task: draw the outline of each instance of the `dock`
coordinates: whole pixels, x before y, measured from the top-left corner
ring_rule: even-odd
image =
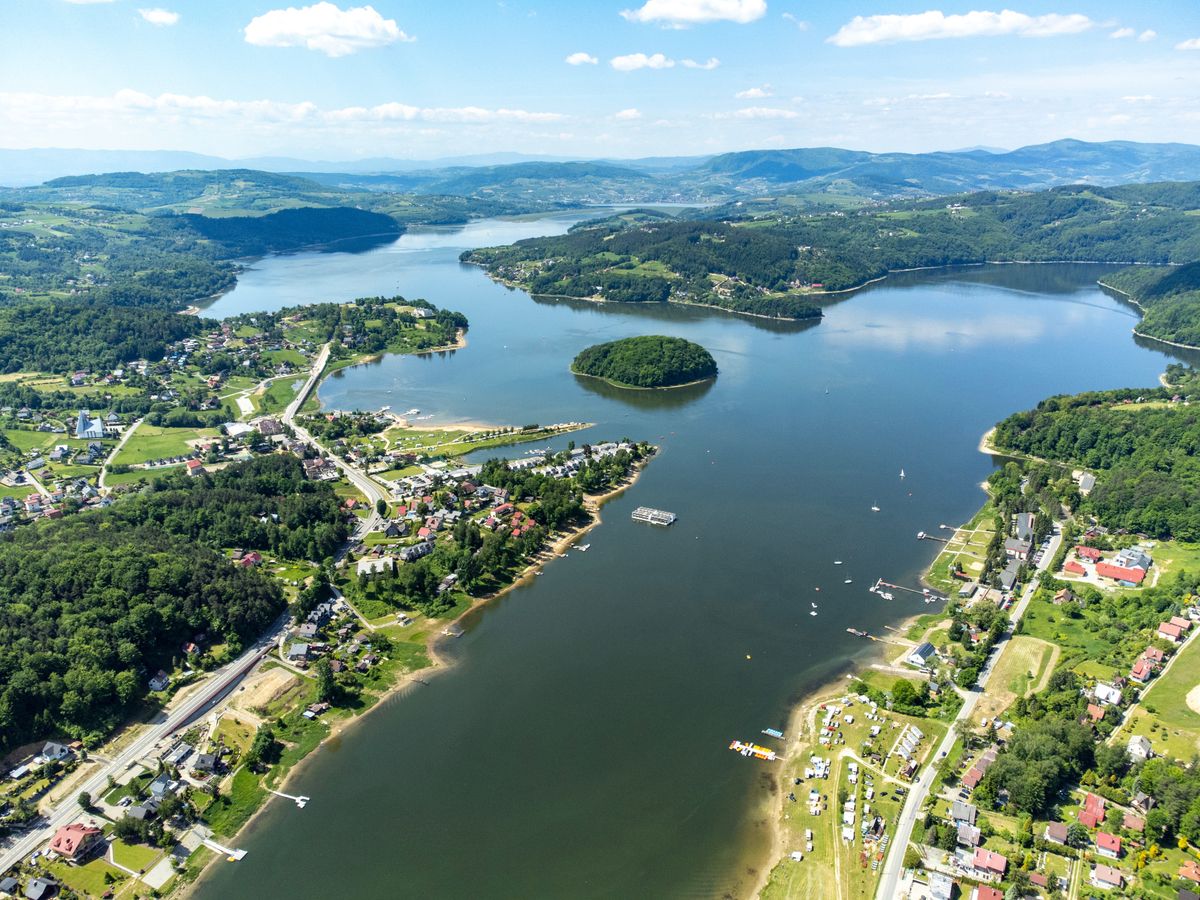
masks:
[[[634,521],[638,521],[661,526],[668,526],[674,523],[677,517],[674,513],[667,511],[643,506],[637,508],[632,512],[631,517]]]
[[[226,847],[209,838],[202,838],[202,844],[211,849],[226,856],[229,861],[235,861],[240,860],[245,857],[247,851],[240,849],[234,849]]]
[[[273,789],[268,789],[269,793],[273,794],[280,797],[294,801],[296,803],[297,807],[303,809],[311,799],[310,797],[292,795]]]

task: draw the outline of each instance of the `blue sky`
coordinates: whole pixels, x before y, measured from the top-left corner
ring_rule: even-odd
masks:
[[[758,147],[837,146],[877,150],[923,151],[981,145],[1007,147],[1063,138],[1200,142],[1200,5],[1189,0],[1126,2],[899,3],[892,0],[555,0],[336,1],[220,0],[0,0],[0,146],[181,149],[232,157],[269,154],[333,160],[378,156],[426,158],[508,150],[570,156],[688,155]]]

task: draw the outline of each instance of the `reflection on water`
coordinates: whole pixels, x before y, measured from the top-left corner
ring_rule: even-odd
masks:
[[[712,390],[718,378],[711,378],[695,384],[666,389],[645,390],[621,388],[602,379],[578,374],[574,374],[577,384],[582,388],[604,398],[616,400],[641,410],[663,410],[679,407],[703,398]]]

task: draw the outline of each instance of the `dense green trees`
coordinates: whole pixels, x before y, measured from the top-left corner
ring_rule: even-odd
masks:
[[[1099,472],[1098,484],[1083,504],[1108,526],[1164,538],[1173,536],[1188,540],[1200,539],[1200,413],[1192,406],[1168,402],[1172,392],[1161,389],[1096,392],[1048,398],[1032,410],[1012,415],[997,425],[993,440],[996,446],[1055,461],[1080,465]]]
[[[1043,814],[1052,806],[1058,791],[1064,784],[1076,781],[1093,764],[1094,748],[1091,730],[1071,719],[1048,718],[1044,720],[1024,724],[1015,731],[1004,751],[987,770],[976,791],[978,798],[989,803],[996,803],[1002,789],[1008,792],[1008,803],[1016,810],[1034,815]]]
[[[24,301],[0,308],[0,372],[37,371],[63,373],[80,369],[106,371],[134,359],[160,360],[168,344],[200,332],[212,324],[193,316],[181,316],[165,309],[137,309],[103,304],[93,300]]]
[[[717,365],[710,353],[700,345],[679,338],[652,335],[628,338],[592,346],[580,352],[571,364],[571,371],[602,378],[618,384],[645,388],[674,386],[712,377],[717,374]]]
[[[0,581],[7,589],[0,601],[0,751],[57,732],[92,741],[108,734],[145,690],[147,676],[179,655],[181,644],[201,633],[235,651],[254,637],[283,609],[284,599],[276,581],[253,568],[234,567],[216,547],[254,548],[289,558],[321,559],[334,553],[348,532],[331,485],[306,481],[295,457],[277,455],[259,458],[195,479],[178,474],[158,480],[145,492],[108,508],[20,529],[0,537]]]

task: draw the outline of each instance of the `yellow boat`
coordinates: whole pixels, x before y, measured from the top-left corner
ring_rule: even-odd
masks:
[[[769,748],[760,745],[734,740],[729,744],[729,749],[737,752],[741,755],[748,757],[752,756],[759,759],[769,761],[773,761],[777,759],[775,751]]]

